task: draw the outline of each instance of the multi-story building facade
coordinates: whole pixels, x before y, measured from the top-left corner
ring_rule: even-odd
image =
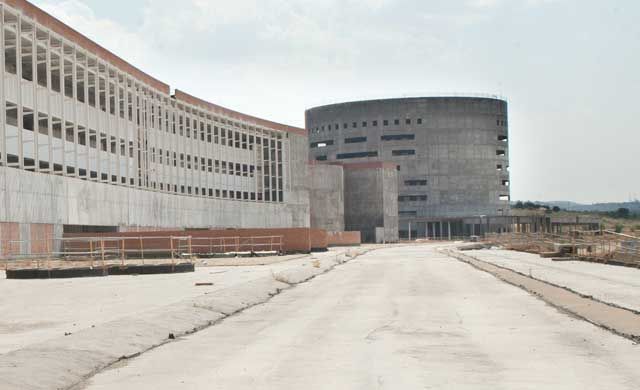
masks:
[[[309,226],[309,203],[306,183],[307,137],[305,130],[253,117],[209,103],[177,90],[172,95],[168,85],[144,73],[24,0],[6,0],[0,3],[0,56],[0,195],[0,222],[23,225],[46,224],[57,232],[65,225],[95,225],[125,228],[134,227],[167,228],[194,227],[220,227]]]
[[[507,102],[501,99],[484,97],[423,97],[364,101],[336,104],[313,108],[306,111],[306,126],[309,134],[311,160],[348,162],[367,161],[388,161],[398,164],[398,205],[400,237],[468,235],[479,231],[483,216],[503,216],[509,213],[508,132]]]

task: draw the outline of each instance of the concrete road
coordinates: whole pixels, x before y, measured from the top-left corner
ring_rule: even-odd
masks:
[[[163,307],[187,298],[192,298],[248,281],[271,275],[275,272],[309,262],[309,257],[296,256],[276,257],[272,264],[262,266],[222,267],[197,267],[194,273],[129,276],[118,276],[60,279],[32,280],[6,279],[4,271],[0,271],[0,354],[5,353],[57,337],[63,337],[66,332],[73,333],[120,318]],[[252,258],[248,259],[236,259],[237,263],[246,264],[250,261],[269,262],[270,258]],[[213,286],[195,286],[195,282],[212,282]],[[229,264],[234,259],[225,259]],[[208,260],[212,263],[220,260]]]
[[[374,251],[275,297],[267,303],[249,309],[205,330],[155,349],[101,373],[84,385],[89,389],[463,389],[640,389],[640,347],[628,340],[560,312],[518,288],[504,283],[485,273],[435,252],[433,246],[413,246]]]
[[[464,251],[463,253],[483,261],[491,263],[560,286],[565,287],[585,295],[589,295],[601,301],[640,312],[640,269],[611,265],[578,261],[554,261],[549,258],[542,258],[536,254],[497,249],[483,250]]]

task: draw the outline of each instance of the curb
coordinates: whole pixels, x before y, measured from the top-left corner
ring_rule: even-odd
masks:
[[[597,300],[590,296],[578,293],[568,288],[530,277],[515,271],[489,263],[461,253],[448,250],[441,252],[456,260],[466,263],[475,268],[491,275],[502,281],[524,290],[557,309],[618,335],[636,342],[640,342],[640,317],[635,311]]]

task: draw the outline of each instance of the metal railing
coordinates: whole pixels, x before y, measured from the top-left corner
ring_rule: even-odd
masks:
[[[540,233],[516,233],[486,234],[484,241],[500,245],[508,249],[518,250],[542,254],[546,253],[570,256],[582,260],[605,262],[616,261],[634,266],[640,266],[640,238],[632,236],[621,234],[606,230],[598,231],[575,231],[564,234]]]
[[[49,237],[30,240],[0,240],[0,269],[12,267],[35,268],[43,268],[81,266],[104,266],[117,264],[122,265],[137,263],[145,264],[145,261],[169,261],[174,264],[178,261],[192,262],[197,256],[212,256],[216,255],[231,256],[266,253],[280,254],[284,251],[283,236],[215,237],[172,236],[154,235],[156,236],[112,236],[62,237]]]
[[[270,252],[281,253],[283,250],[283,236],[259,236],[241,237],[238,236],[234,237],[192,237],[192,249],[199,255],[232,254],[249,253]]]

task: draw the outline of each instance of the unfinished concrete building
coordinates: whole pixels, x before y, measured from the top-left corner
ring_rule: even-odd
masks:
[[[144,229],[227,227],[309,227],[309,200],[307,175],[308,141],[305,130],[250,116],[209,103],[178,90],[171,94],[169,85],[146,74],[26,1],[7,0],[0,3],[0,54],[0,200],[0,234],[3,239],[27,239],[40,236],[59,236],[64,231],[120,231]]]
[[[318,107],[306,110],[306,127],[309,132],[310,159],[322,162],[380,162],[389,161],[398,165],[398,195],[399,232],[401,238],[442,237],[472,235],[477,230],[468,217],[509,215],[508,128],[507,101],[494,97],[421,97],[351,102]]]

